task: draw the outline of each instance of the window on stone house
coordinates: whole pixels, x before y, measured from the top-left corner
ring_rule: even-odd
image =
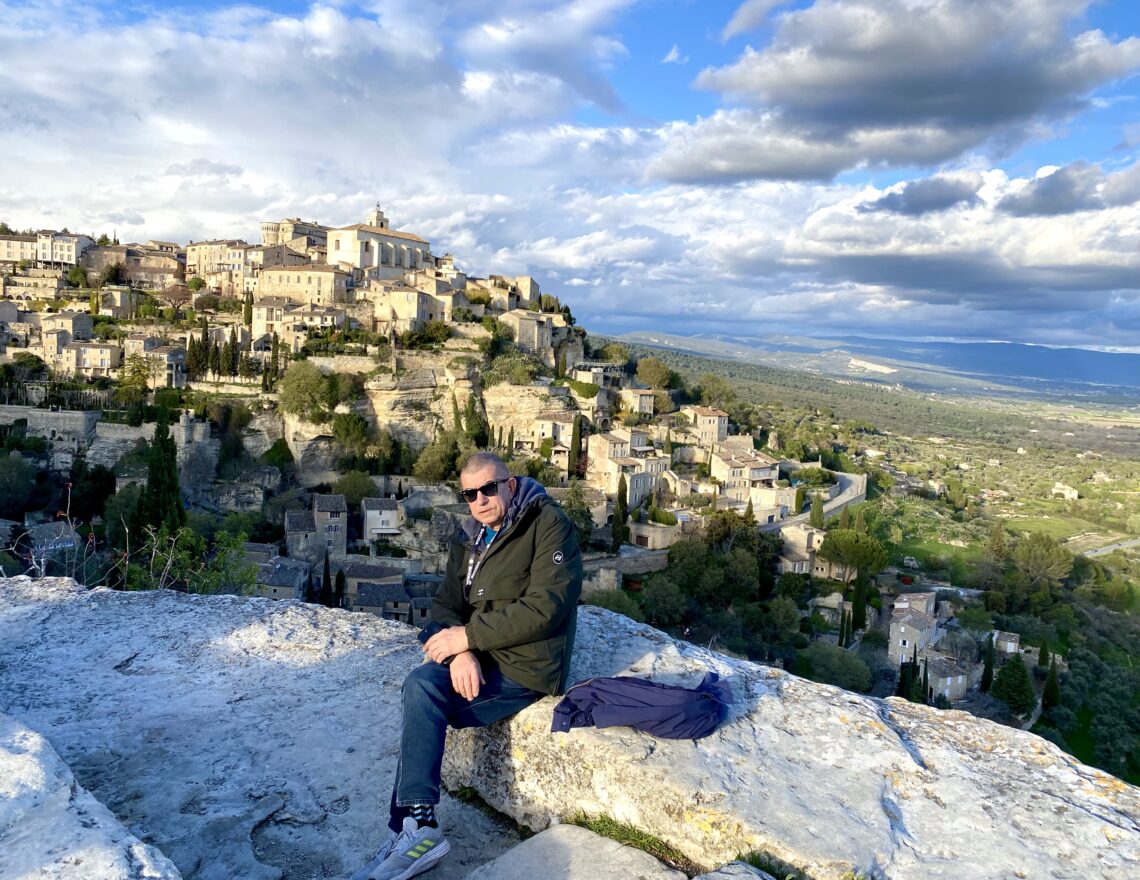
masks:
[[[904,648],[908,647],[908,640],[906,639],[901,639],[900,642],[900,646]]]

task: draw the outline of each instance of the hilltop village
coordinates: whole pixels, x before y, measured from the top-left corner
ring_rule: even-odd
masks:
[[[456,491],[457,467],[472,449],[492,449],[508,460],[511,472],[540,480],[574,520],[586,557],[585,600],[638,616],[685,638],[801,671],[846,687],[994,714],[989,686],[1022,718],[1057,705],[1057,677],[1068,668],[1043,637],[1030,646],[995,625],[990,611],[1017,611],[1014,598],[954,583],[944,567],[892,555],[902,539],[877,540],[861,511],[868,496],[951,498],[963,494],[959,477],[924,476],[857,429],[844,455],[824,457],[768,425],[732,415],[714,376],[696,393],[656,357],[633,358],[624,345],[592,339],[564,302],[528,276],[475,277],[420,235],[395,229],[378,205],[361,223],[333,228],[295,218],[263,222],[259,245],[239,240],[130,243],[61,231],[16,232],[0,224],[0,436],[0,562],[5,574],[68,575],[88,585],[231,593],[307,601],[415,624],[424,618],[441,578],[448,540],[467,511]],[[1058,481],[1053,493],[1078,491]]]

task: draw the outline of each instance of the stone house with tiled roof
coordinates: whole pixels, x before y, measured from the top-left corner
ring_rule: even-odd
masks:
[[[896,608],[891,619],[889,633],[888,654],[891,661],[896,665],[909,660],[937,642],[941,634],[937,621],[934,617],[912,608]]]
[[[400,279],[405,272],[435,266],[430,251],[430,243],[420,236],[390,228],[387,218],[378,206],[368,214],[367,222],[328,230],[327,257],[330,264],[361,272],[366,279]]]
[[[385,538],[399,534],[404,520],[398,502],[395,498],[365,498],[360,501],[363,520],[363,537],[369,541],[379,538]]]

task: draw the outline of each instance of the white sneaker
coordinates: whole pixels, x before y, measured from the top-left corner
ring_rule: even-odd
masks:
[[[397,832],[389,830],[389,837],[376,853],[372,860],[352,876],[349,880],[368,880],[372,872],[378,869],[391,852],[398,836]]]
[[[362,875],[361,880],[405,880],[429,870],[450,851],[450,845],[439,828],[419,827],[415,819],[408,817],[403,820],[403,829],[390,844],[387,855],[377,867]]]

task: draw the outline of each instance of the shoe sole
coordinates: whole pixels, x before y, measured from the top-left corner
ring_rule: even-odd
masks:
[[[440,860],[450,852],[450,843],[445,839],[434,848],[411,864],[405,871],[390,880],[408,880],[412,877],[430,870]]]

